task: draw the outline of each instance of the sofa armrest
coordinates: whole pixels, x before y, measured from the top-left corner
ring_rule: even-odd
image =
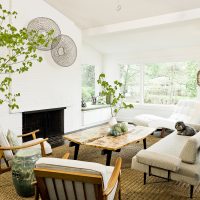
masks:
[[[169,155],[169,154],[160,153],[147,150],[141,150],[136,156],[137,161],[140,163],[155,167],[171,171],[178,171],[178,170],[180,167],[181,159],[177,157]]]

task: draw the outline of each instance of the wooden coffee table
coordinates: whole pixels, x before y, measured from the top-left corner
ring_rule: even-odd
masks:
[[[129,131],[123,135],[115,137],[113,136],[108,135],[109,126],[107,125],[102,125],[104,126],[93,127],[95,128],[90,128],[85,130],[70,134],[64,135],[64,138],[70,141],[69,145],[70,147],[75,146],[74,157],[75,161],[78,158],[79,146],[82,145],[92,146],[98,148],[102,149],[102,155],[107,155],[106,164],[106,165],[110,165],[112,154],[113,151],[118,152],[120,152],[121,148],[125,146],[135,142],[135,143],[141,140],[143,140],[144,149],[146,149],[146,137],[153,133],[156,130],[153,128],[140,126],[136,126],[130,125],[128,127]]]

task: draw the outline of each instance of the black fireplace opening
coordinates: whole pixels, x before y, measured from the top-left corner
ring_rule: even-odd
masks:
[[[48,141],[51,145],[53,147],[55,147],[63,145],[64,143],[63,137],[64,133],[64,111],[65,107],[61,107],[63,108],[55,108],[43,110],[37,110],[33,111],[23,112],[22,117],[22,124],[23,129],[22,130],[23,134],[39,129],[41,131],[40,132],[36,134],[37,138],[49,138]],[[27,137],[23,137],[23,142],[29,141],[32,140],[32,136],[25,136]]]

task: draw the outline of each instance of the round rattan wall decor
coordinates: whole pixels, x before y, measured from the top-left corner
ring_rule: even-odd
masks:
[[[75,61],[77,56],[77,48],[75,42],[69,36],[65,35],[61,35],[57,37],[56,37],[53,42],[52,44],[51,53],[53,60],[59,65],[64,67],[68,67],[72,65]]]
[[[200,69],[197,73],[197,85],[200,86]]]
[[[32,31],[36,31],[36,32],[41,34],[46,35],[52,30],[53,30],[53,35],[52,33],[51,37],[54,38],[60,35],[61,33],[59,26],[56,23],[56,22],[51,19],[44,17],[39,17],[30,21],[27,27],[28,32]],[[52,42],[48,42],[50,43],[47,46],[43,45],[38,46],[38,48],[37,49],[45,51],[51,50],[53,46],[52,47]],[[32,35],[29,35],[29,39],[30,41],[34,40]],[[54,41],[54,45],[55,47],[55,43]],[[57,41],[58,43],[58,40]]]

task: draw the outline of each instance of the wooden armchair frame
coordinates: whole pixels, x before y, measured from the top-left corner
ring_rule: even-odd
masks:
[[[95,185],[95,190],[96,200],[107,200],[108,195],[112,192],[118,180],[118,188],[119,200],[121,200],[120,176],[120,174],[122,159],[118,158],[115,165],[113,172],[109,180],[107,188],[103,191],[103,182],[102,177],[101,175],[89,174],[85,174],[77,172],[67,172],[56,170],[43,169],[39,168],[35,168],[34,171],[36,178],[36,183],[35,181],[36,187],[36,191],[35,200],[39,200],[39,194],[42,200],[50,200],[45,181],[45,178],[52,178],[53,180],[57,179],[75,181],[81,182],[83,183],[84,193],[85,196],[86,195],[84,186],[84,183],[91,183]],[[63,158],[67,159],[69,155],[70,154],[66,154]],[[57,196],[57,191],[55,186],[54,187],[55,191]],[[66,194],[67,195],[65,190],[65,196],[67,200]],[[76,194],[76,190],[74,190],[75,195]],[[57,198],[58,200],[58,195]],[[86,196],[85,197],[87,200]]]
[[[0,174],[1,174],[10,170],[11,169],[6,159],[5,160],[4,151],[9,150],[13,151],[16,150],[27,148],[37,145],[41,145],[41,153],[42,157],[45,157],[46,155],[45,153],[44,142],[48,140],[48,138],[44,139],[34,142],[30,144],[23,145],[23,144],[19,146],[10,146],[6,147],[0,146]],[[33,139],[36,139],[36,135],[35,134],[40,131],[38,130],[25,134],[17,136],[19,137],[23,137],[27,136],[32,135]],[[4,162],[5,161],[7,167],[6,168],[2,168],[1,162],[3,158]]]

